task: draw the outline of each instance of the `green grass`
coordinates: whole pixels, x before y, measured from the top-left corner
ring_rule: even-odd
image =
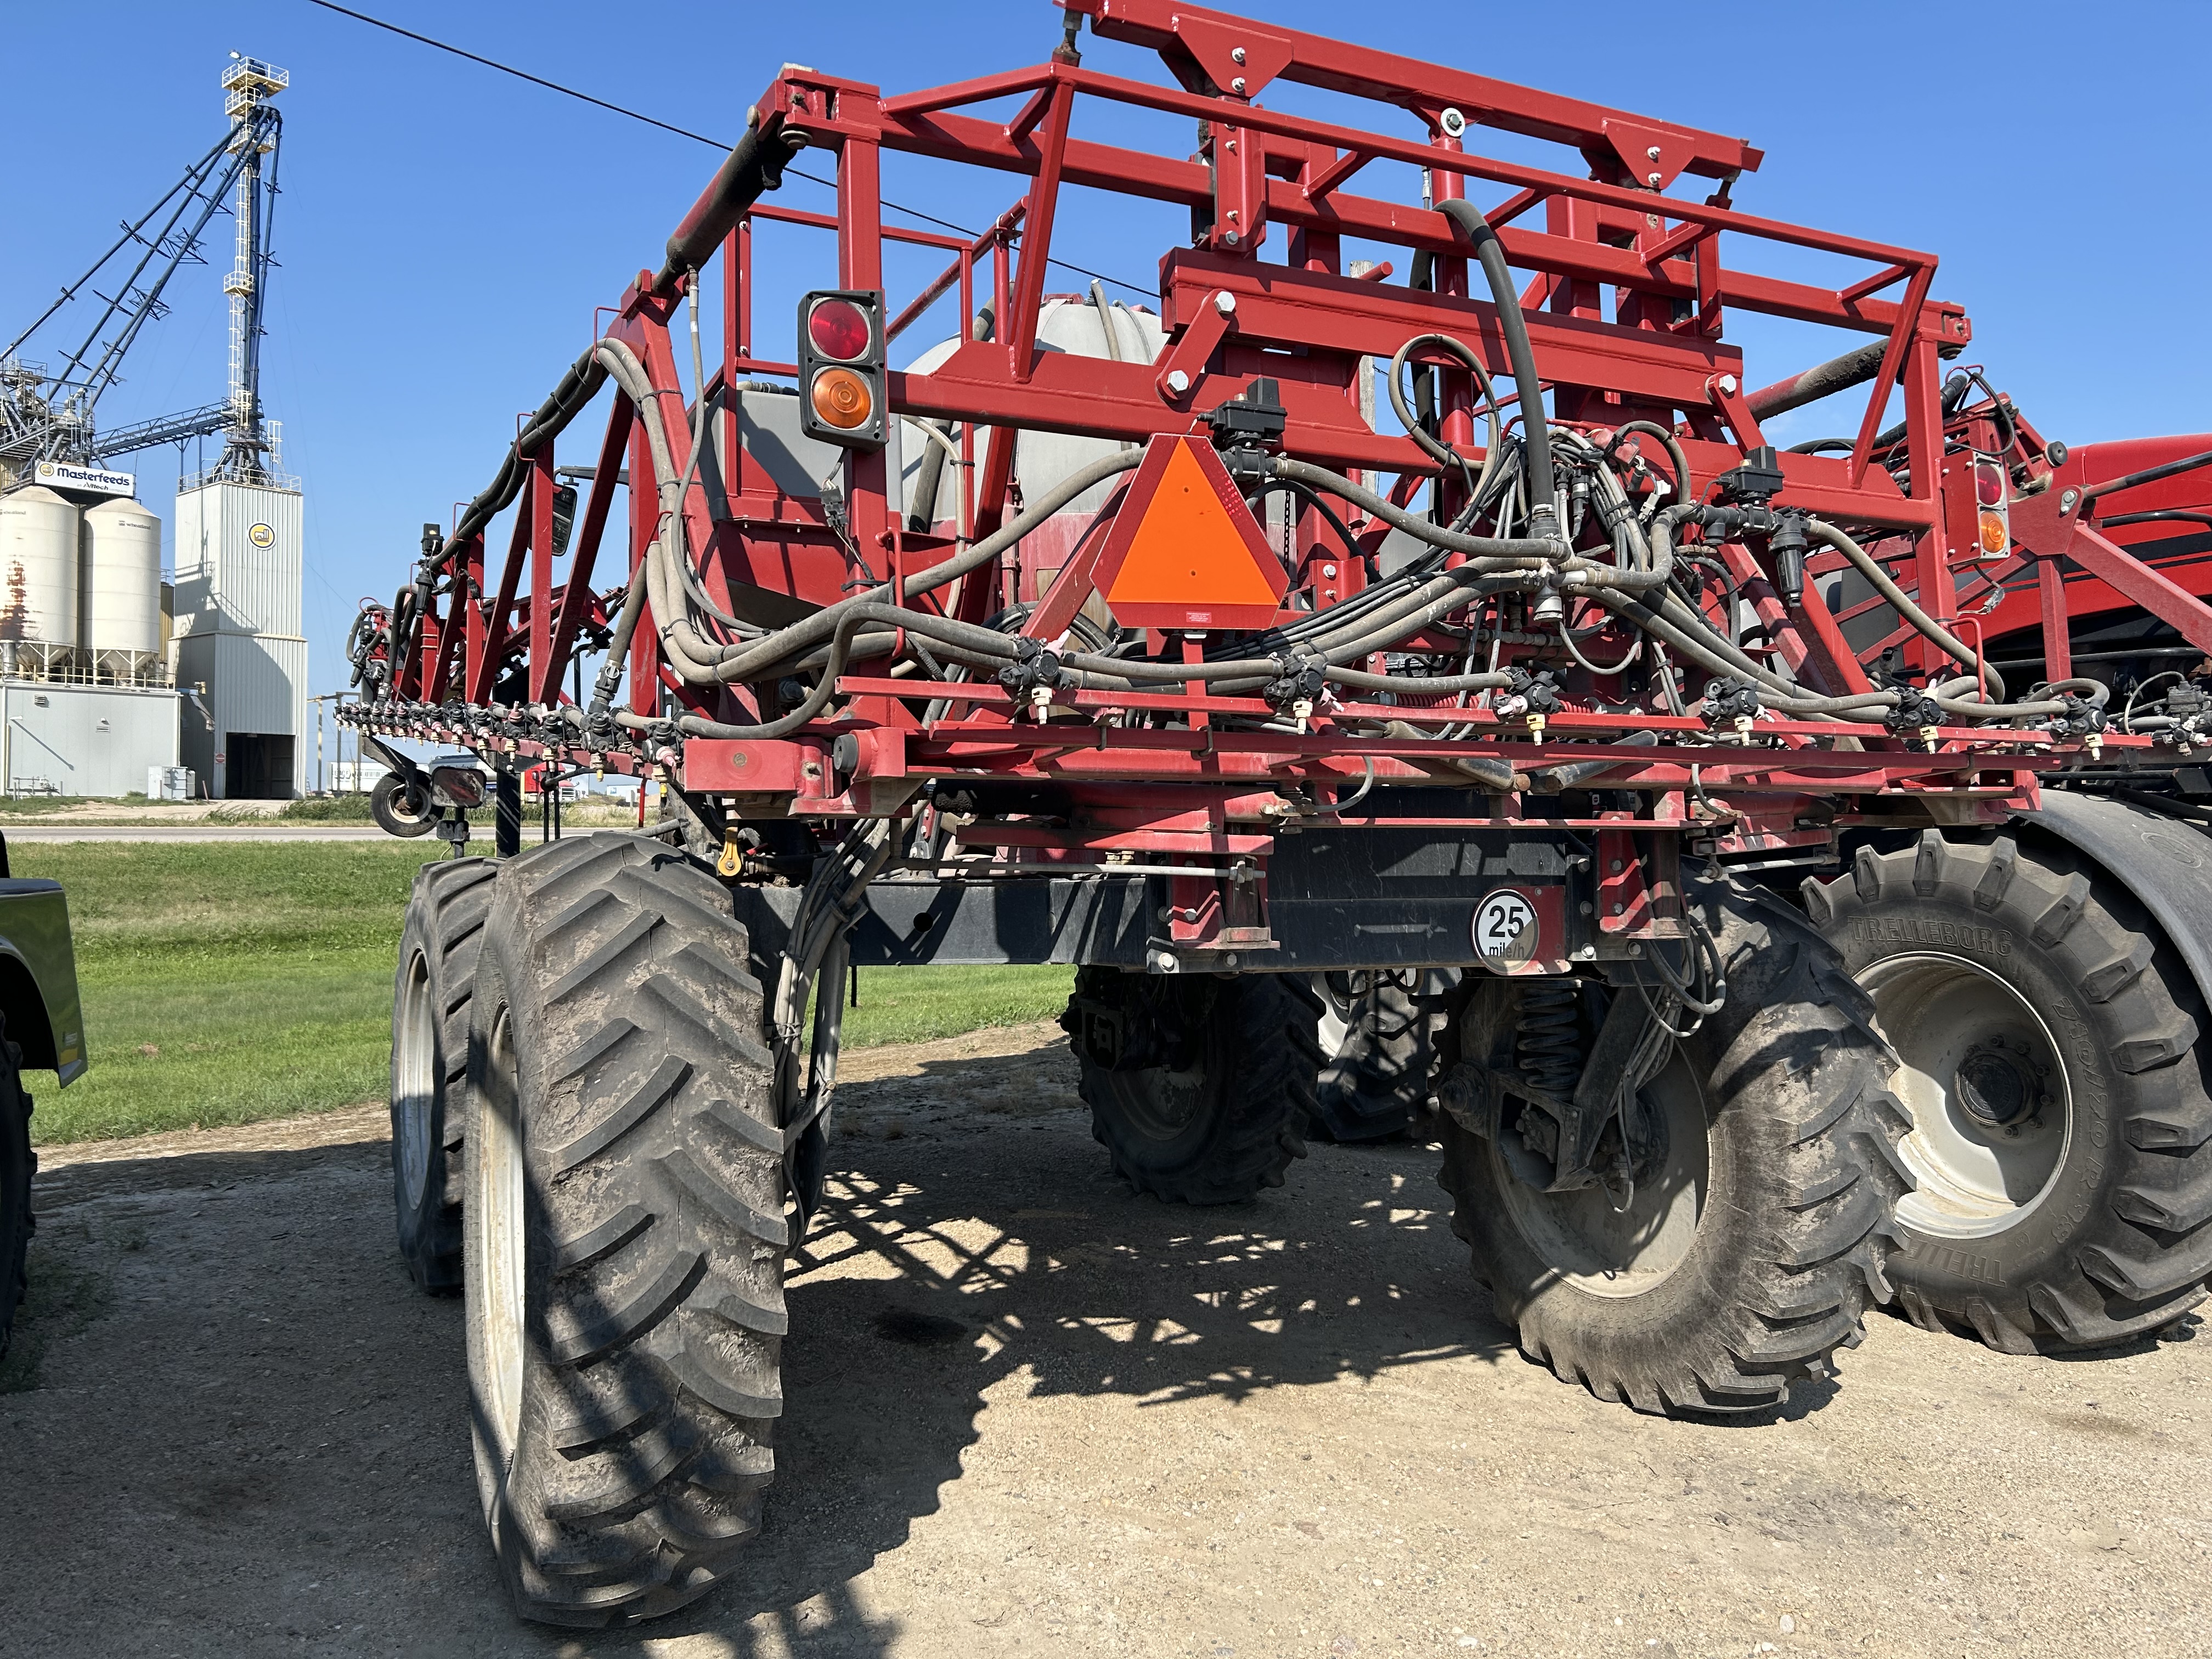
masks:
[[[35,1079],[34,1138],[48,1143],[244,1122],[381,1099],[386,1094],[394,953],[415,870],[445,849],[429,839],[407,842],[276,843],[25,843],[10,849],[15,874],[58,878],[69,890],[91,1071],[65,1091]],[[1073,970],[1052,968],[918,968],[862,971],[859,1007],[846,1015],[846,1047],[917,1041],[1055,1016],[1066,1002]]]

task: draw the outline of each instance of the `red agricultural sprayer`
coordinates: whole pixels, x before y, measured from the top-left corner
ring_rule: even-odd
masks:
[[[2071,460],[1961,356],[1972,333],[1926,253],[1744,213],[1733,200],[1762,156],[1745,142],[1164,0],[1065,0],[1066,37],[1047,64],[912,94],[787,66],[758,97],[742,143],[450,531],[428,530],[413,583],[356,628],[360,727],[386,747],[386,821],[465,839],[481,771],[411,762],[391,739],[473,750],[499,780],[501,855],[426,869],[401,953],[392,1082],[402,1244],[426,1285],[466,1288],[479,1470],[499,1553],[526,1613],[585,1624],[665,1611],[729,1571],[771,1471],[785,1252],[820,1200],[844,975],[856,963],[1073,963],[1067,1027],[1099,1138],[1130,1184],[1166,1200],[1231,1202],[1279,1182],[1309,1134],[1432,1136],[1476,1272],[1532,1357],[1644,1411],[1757,1411],[1827,1365],[1875,1299],[2011,1349],[2097,1346],[2179,1318],[2212,1270],[2212,1111],[2195,1047],[2211,926],[2201,655],[2212,643],[2189,501],[2212,442]],[[1189,233],[1158,260],[1157,307],[1054,293],[1048,262],[1074,185],[1189,210]],[[672,808],[655,834],[518,842],[522,769],[627,771],[661,781]],[[885,224],[884,152],[1007,175],[1012,205],[975,238]],[[757,349],[755,231],[819,233],[789,362]],[[1784,378],[1747,372],[1726,325],[1748,312],[1841,331],[1851,349]],[[1103,105],[1196,122],[1198,153],[1159,155],[1075,136]],[[835,164],[834,215],[769,204],[800,151]],[[1360,100],[1377,118],[1357,128],[1267,107],[1285,82]],[[1776,246],[1838,257],[1855,272],[1834,289],[1756,273]],[[1778,451],[1761,424],[1828,398],[1844,436]],[[1078,52],[1083,21],[1100,40],[1158,54],[1167,85],[1095,69]],[[597,400],[607,406],[580,501],[555,445]],[[890,343],[957,292],[955,335],[896,370]],[[889,243],[942,254],[933,283],[885,292]],[[1485,157],[1486,130],[1559,147],[1553,169]],[[2118,542],[2194,537],[2174,567]],[[698,311],[720,306],[720,359],[703,361]]]

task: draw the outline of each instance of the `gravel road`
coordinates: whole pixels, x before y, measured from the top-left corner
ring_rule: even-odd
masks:
[[[779,1477],[750,1573],[684,1613],[635,1633],[576,1637],[514,1622],[480,1535],[465,1433],[459,1307],[413,1294],[393,1251],[379,1112],[48,1154],[26,1347],[43,1346],[34,1388],[0,1398],[0,1652],[57,1655],[882,1656],[1319,1656],[2197,1655],[2212,1537],[2211,1340],[2193,1320],[2166,1340],[2090,1360],[2012,1359],[1879,1316],[1833,1387],[1807,1390],[1770,1421],[1731,1426],[1653,1421],[1598,1402],[1525,1361],[1475,1296],[1423,1151],[1318,1149],[1283,1189],[1243,1208],[1194,1212],[1132,1199],[1106,1176],[1055,1032],[1039,1027],[849,1056],[831,1197],[793,1276]]]

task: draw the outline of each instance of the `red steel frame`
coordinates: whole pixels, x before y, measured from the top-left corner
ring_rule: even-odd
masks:
[[[1496,185],[1511,192],[1487,213],[1513,265],[1532,275],[1522,303],[1556,420],[1601,428],[1641,416],[1676,430],[1700,491],[1764,441],[1725,323],[1729,311],[1760,313],[1877,336],[1886,343],[1847,457],[1784,454],[1781,497],[1875,542],[1928,611],[1949,620],[2008,576],[2039,572],[2045,654],[2065,672],[2062,555],[2212,650],[2212,609],[2081,523],[2070,494],[2055,487],[2013,504],[2016,555],[1999,569],[1966,561],[1944,492],[1939,360],[1972,338],[1964,311],[1931,296],[1934,255],[1738,212],[1729,194],[1761,154],[1738,141],[1164,0],[1060,0],[1098,35],[1158,51],[1180,85],[1149,85],[1084,68],[1069,50],[1037,66],[908,96],[788,65],[757,100],[757,122],[836,158],[834,216],[755,204],[721,246],[722,354],[707,392],[793,371],[754,352],[752,226],[763,219],[834,234],[837,257],[816,286],[880,289],[887,240],[949,254],[945,273],[896,313],[896,331],[957,284],[963,320],[988,282],[994,337],[965,339],[933,371],[889,375],[894,410],[960,423],[959,520],[979,539],[1008,515],[1015,432],[1027,427],[1127,441],[1203,429],[1202,416],[1263,375],[1278,382],[1288,419],[1282,451],[1335,469],[1396,474],[1401,502],[1436,470],[1407,439],[1374,431],[1358,414],[1358,378],[1414,334],[1443,330],[1469,342],[1502,377],[1505,358],[1496,307],[1470,293],[1466,246],[1438,210],[1355,193],[1359,170],[1383,159],[1426,167],[1437,200]],[[925,726],[910,683],[857,671],[842,680],[848,712],[784,741],[686,740],[679,755],[571,754],[623,767],[660,761],[686,788],[824,820],[895,808],[926,778],[994,778],[1050,786],[1077,808],[1065,830],[979,825],[967,839],[1040,858],[1129,849],[1218,857],[1264,857],[1288,787],[1365,779],[1426,781],[1450,757],[1618,763],[1604,787],[1646,793],[1653,816],[1602,820],[1689,831],[1725,852],[1825,844],[1838,822],[1990,820],[2034,799],[2037,775],[2096,759],[2101,745],[2019,730],[1946,729],[1921,746],[1820,721],[1762,721],[1756,742],[1716,742],[1698,720],[1570,710],[1550,720],[1553,735],[1600,739],[1646,728],[1661,744],[1543,744],[1480,708],[1342,707],[1341,716],[1479,728],[1462,740],[1387,742],[1347,737],[1325,708],[1305,733],[1219,729],[1213,716],[1271,713],[1263,702],[1188,693],[1060,693],[1057,710],[1175,710],[1181,728],[1022,723],[1015,700],[991,683],[929,686],[948,710]],[[592,592],[619,465],[651,477],[641,426],[617,395],[563,583],[553,581],[551,441],[536,451],[489,604],[481,535],[445,552],[455,599],[422,623],[420,655],[397,665],[387,731],[452,738],[436,703],[488,704],[513,663],[526,664],[528,701],[555,702],[582,628],[605,624],[623,584]],[[1188,207],[1206,234],[1159,264],[1167,349],[1157,365],[1073,357],[1034,346],[1057,216],[1072,185]],[[738,583],[827,604],[846,592],[857,568],[814,499],[787,496],[741,444],[730,398],[717,446],[733,470],[712,489],[703,467],[682,506],[709,594],[724,603]],[[1026,179],[1022,198],[977,239],[885,226],[878,182],[885,149]],[[1844,694],[1869,683],[1814,582],[1789,607],[1749,551],[1723,549],[1782,658],[1814,689]],[[672,335],[683,292],[641,270],[606,328],[646,365],[682,469],[690,434]],[[951,538],[908,531],[890,507],[883,455],[852,453],[845,468],[847,532],[878,579],[946,557]],[[1074,137],[1074,106],[1086,99],[1210,123],[1210,163]],[[1409,110],[1431,132],[1425,143],[1281,112],[1253,101],[1279,79]],[[750,719],[746,694],[684,686],[663,668],[648,619],[631,649],[630,708]],[[1776,242],[1859,260],[1868,274],[1832,290],[1726,265],[1725,246]],[[1583,177],[1480,156],[1448,125],[1486,127],[1568,145],[1589,169]],[[1434,257],[1433,292],[1390,286],[1340,268],[1346,236]],[[1016,596],[1003,562],[935,598],[945,612],[979,620]],[[1870,461],[1893,383],[1903,389],[1909,490]],[[1325,579],[1306,523],[1292,583],[1331,600],[1357,584],[1356,569]],[[1445,435],[1472,452],[1471,386],[1448,373]],[[632,493],[630,568],[653,532],[651,495]],[[829,750],[839,732],[859,732],[859,764],[840,777]],[[1526,821],[1517,792],[1493,799],[1492,825]],[[1718,181],[1704,198],[1665,193],[1686,174]],[[1010,120],[962,112],[1011,97],[1024,100]],[[1383,532],[1344,507],[1370,546]]]

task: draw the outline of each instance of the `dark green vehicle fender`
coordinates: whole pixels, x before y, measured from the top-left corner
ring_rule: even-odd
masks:
[[[0,878],[0,1009],[9,1038],[20,1045],[26,1069],[52,1069],[64,1086],[82,1074],[87,1066],[81,1006],[65,894],[60,884],[49,879]]]

